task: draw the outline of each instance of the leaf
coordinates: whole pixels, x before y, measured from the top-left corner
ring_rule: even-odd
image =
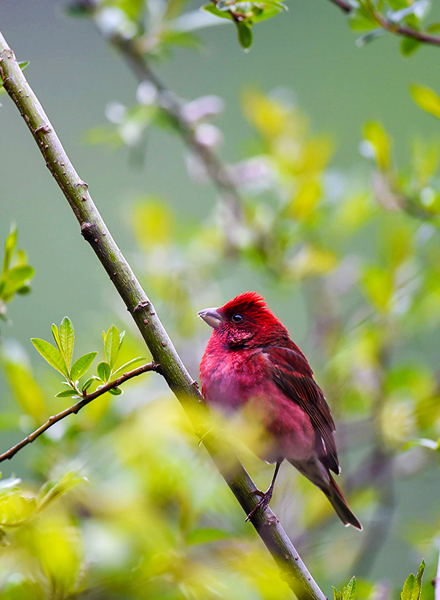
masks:
[[[333,586],[334,596],[334,600],[355,600],[356,584],[356,580],[354,576],[352,578],[346,586],[342,588],[340,592],[335,588]]]
[[[104,382],[107,382],[109,378],[111,373],[111,369],[109,363],[105,361],[103,361],[98,364],[97,369],[97,374],[100,379]]]
[[[420,47],[421,47],[421,43],[419,40],[409,37],[404,37],[400,45],[400,48],[401,52],[404,56],[408,56],[412,54]]]
[[[105,352],[105,358],[111,369],[112,369],[117,359],[118,354],[120,346],[120,341],[119,332],[116,326],[112,325],[105,336],[104,342]]]
[[[375,121],[370,121],[365,124],[363,132],[366,140],[370,143],[374,150],[375,158],[378,168],[382,170],[389,170],[391,166],[391,143],[386,133],[381,124]]]
[[[11,224],[10,232],[7,237],[5,243],[4,255],[3,266],[3,272],[8,271],[9,267],[16,245],[17,237],[17,229],[15,224]]]
[[[126,369],[128,367],[137,362],[139,362],[147,360],[145,357],[138,357],[133,359],[132,359],[120,367],[115,371],[113,373],[114,376],[118,373],[122,371],[124,372]]]
[[[80,397],[76,391],[72,389],[67,389],[69,390],[63,390],[54,395],[56,396],[54,397],[70,397],[77,396],[78,398]]]
[[[48,414],[45,404],[44,395],[25,360],[20,361],[13,352],[9,353],[6,346],[2,354],[2,362],[7,376],[8,382],[12,389],[15,401],[19,404],[21,408],[37,422],[41,422],[44,416]]]
[[[36,349],[45,360],[54,368],[61,373],[67,378],[70,377],[63,357],[58,349],[48,342],[44,340],[37,338],[31,338],[31,341]]]
[[[97,351],[85,354],[76,360],[71,369],[70,375],[73,382],[75,381],[85,374],[92,364],[94,360],[97,355]]]
[[[88,480],[80,476],[75,471],[69,471],[62,476],[59,480],[47,482],[39,491],[37,499],[37,503],[38,511],[45,507],[51,502],[68,492],[81,483]]]
[[[433,90],[428,87],[424,86],[412,85],[410,89],[413,99],[420,108],[433,115],[440,118],[440,98]]]
[[[91,377],[87,379],[84,383],[82,387],[82,392],[84,393],[91,385],[94,381],[101,381],[101,379],[99,377],[95,376],[91,376]]]
[[[52,329],[51,327],[53,337],[56,344],[59,350],[61,351],[61,342],[58,327],[54,324],[52,324]]]
[[[121,332],[119,336],[119,345],[118,349],[120,349],[122,345],[125,335],[125,330]]]
[[[370,301],[381,311],[388,311],[393,292],[393,278],[392,273],[388,270],[383,269],[377,266],[372,266],[365,269],[363,280],[363,284],[364,290]]]
[[[214,4],[211,3],[204,6],[203,5],[203,10],[215,15],[216,16],[224,19],[233,20],[232,15],[228,12],[224,12],[219,10]]]
[[[400,596],[401,600],[420,600],[421,596],[422,582],[422,577],[424,572],[425,564],[423,559],[418,571],[417,577],[415,577],[413,573],[409,575],[405,582]]]
[[[289,216],[293,216],[299,220],[302,220],[314,214],[322,195],[322,187],[319,182],[311,180],[306,182],[297,192],[288,207],[287,211]]]
[[[121,395],[123,392],[123,390],[117,387],[115,388],[111,388],[113,389],[108,390],[110,394],[115,395]]]
[[[238,37],[240,45],[246,50],[247,50],[251,47],[253,39],[252,31],[249,25],[243,22],[236,23],[238,32]]]
[[[2,282],[1,295],[4,301],[10,300],[13,296],[34,274],[34,268],[28,265],[18,266],[11,269],[2,275]]]
[[[74,330],[73,325],[69,317],[65,316],[62,321],[60,325],[59,334],[60,332],[61,351],[64,357],[67,367],[70,373],[74,343]]]

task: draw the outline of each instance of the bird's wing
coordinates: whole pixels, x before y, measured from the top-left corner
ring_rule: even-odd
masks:
[[[335,425],[328,405],[322,391],[313,378],[313,373],[307,361],[303,355],[291,349],[283,347],[267,347],[262,351],[270,363],[274,381],[279,388],[290,398],[298,404],[310,418],[316,432],[317,450],[322,463],[339,475],[340,469],[334,437]]]

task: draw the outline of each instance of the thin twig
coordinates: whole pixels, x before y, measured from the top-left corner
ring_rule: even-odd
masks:
[[[375,12],[375,17],[382,28],[393,34],[412,38],[422,43],[438,46],[440,46],[440,37],[434,36],[421,32],[409,27],[399,25],[391,21],[378,12]],[[354,10],[353,6],[345,0],[331,0],[329,1],[338,6],[342,11],[350,15]]]
[[[106,384],[91,394],[84,394],[82,398],[75,404],[61,412],[50,417],[47,422],[42,425],[20,442],[13,446],[7,451],[0,455],[0,463],[6,460],[10,460],[16,453],[29,444],[33,442],[48,429],[61,420],[72,414],[76,414],[84,407],[92,401],[110,390],[118,387],[130,379],[146,372],[151,371],[159,371],[159,366],[152,362],[124,374],[115,380]]]
[[[206,432],[206,408],[201,394],[195,381],[189,375],[152,305],[116,243],[92,200],[87,184],[81,180],[74,168],[40,103],[26,79],[13,53],[0,33],[0,74],[7,92],[21,113],[33,136],[45,160],[47,166],[63,192],[80,225],[82,234],[89,243],[107,272],[138,327],[156,363],[161,365],[161,373],[187,413],[198,436],[203,436],[203,443],[246,514],[250,513],[258,501],[255,494],[256,486],[227,443],[216,437],[215,432]],[[299,600],[325,600],[325,595],[314,580],[272,511],[268,508],[256,512],[250,520]]]

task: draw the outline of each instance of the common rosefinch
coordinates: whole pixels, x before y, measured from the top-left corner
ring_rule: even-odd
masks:
[[[275,316],[267,306],[263,297],[254,292],[245,292],[219,308],[210,308],[200,311],[199,315],[213,330],[200,365],[200,376],[203,394],[208,405],[218,408],[224,413],[235,413],[240,410],[245,414],[259,417],[266,440],[265,448],[259,448],[258,453],[263,460],[276,464],[274,475],[270,486],[266,492],[257,492],[262,497],[257,506],[247,517],[251,518],[257,508],[264,508],[269,504],[280,465],[285,458],[325,494],[343,523],[362,530],[362,526],[350,508],[330,472],[341,473],[334,438],[335,425],[330,410],[323,393],[315,381],[312,369],[303,353],[291,339],[286,328]]]

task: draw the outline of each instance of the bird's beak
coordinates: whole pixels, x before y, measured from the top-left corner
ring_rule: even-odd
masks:
[[[198,316],[206,322],[210,326],[215,329],[219,327],[223,319],[219,312],[217,308],[208,308],[202,310],[198,312]]]

